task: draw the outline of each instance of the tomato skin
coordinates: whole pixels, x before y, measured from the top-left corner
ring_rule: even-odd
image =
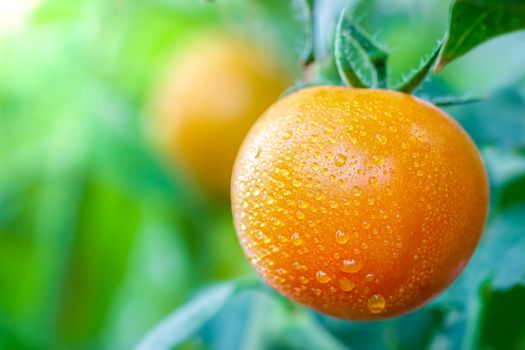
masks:
[[[283,70],[283,63],[261,47],[254,47],[243,41],[224,33],[205,35],[179,49],[180,54],[169,60],[153,92],[153,131],[156,142],[165,155],[170,164],[177,166],[205,192],[215,197],[227,197],[230,191],[231,173],[235,157],[243,139],[252,125],[268,106],[274,102],[291,82],[291,78]]]
[[[413,96],[388,90],[358,89],[330,86],[321,86],[301,90],[280,100],[268,109],[248,134],[238,155],[232,179],[232,203],[237,234],[248,258],[267,283],[288,298],[326,314],[347,320],[376,320],[400,315],[420,307],[445,289],[461,272],[470,258],[480,238],[488,210],[488,181],[479,153],[470,138],[454,120],[438,108]]]

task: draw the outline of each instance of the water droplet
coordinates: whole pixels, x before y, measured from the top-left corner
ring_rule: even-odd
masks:
[[[293,233],[291,236],[291,240],[292,244],[296,246],[300,246],[303,242],[302,238],[301,238],[299,233]]]
[[[369,273],[365,275],[365,281],[368,282],[372,282],[374,278],[374,274],[373,273]]]
[[[378,178],[373,176],[368,179],[368,181],[369,185],[373,187],[377,186],[378,182]]]
[[[367,305],[370,312],[374,313],[378,313],[382,312],[385,307],[386,302],[383,296],[379,294],[373,294],[368,300]]]
[[[405,150],[406,150],[410,147],[409,146],[407,142],[402,142],[401,144],[401,148]]]
[[[365,229],[369,229],[371,226],[371,224],[367,221],[363,221],[362,223],[362,227]]]
[[[309,279],[303,276],[300,276],[299,279],[300,283],[304,285],[309,283],[310,282]]]
[[[348,241],[350,237],[350,235],[345,232],[341,230],[338,230],[336,233],[336,242],[339,244],[346,244]]]
[[[329,275],[326,272],[322,271],[317,271],[316,276],[317,281],[322,284],[328,283],[331,279]]]
[[[287,238],[286,237],[282,235],[278,235],[277,237],[279,241],[283,243],[287,242]]]
[[[324,133],[328,135],[333,133],[334,132],[334,128],[332,126],[328,126],[324,129]]]
[[[416,175],[420,177],[421,176],[423,175],[423,171],[420,169],[418,169],[416,173]]]
[[[379,144],[384,145],[387,143],[387,139],[384,135],[378,134],[377,133],[376,138]]]
[[[285,131],[282,136],[284,137],[282,138],[286,140],[291,138],[292,137],[292,133],[288,131]]]
[[[275,199],[271,196],[268,196],[266,200],[266,204],[269,205],[271,205],[275,203]]]
[[[340,270],[347,273],[355,273],[359,272],[362,268],[362,264],[358,262],[357,262],[353,259],[344,259],[340,268]]]
[[[297,179],[293,179],[292,181],[292,185],[295,187],[300,187],[302,184],[301,180]]]
[[[247,208],[249,204],[248,205],[248,201],[244,200],[242,203],[242,207],[245,208]]]
[[[339,280],[339,285],[342,291],[343,291],[347,292],[352,290],[355,288],[355,284],[347,278],[344,277]]]
[[[373,155],[372,158],[373,163],[379,166],[381,166],[383,163],[383,157],[375,155]]]
[[[259,158],[262,152],[262,150],[259,146],[255,151],[254,154],[254,158],[257,158],[255,159]]]
[[[358,197],[361,196],[362,192],[362,189],[358,186],[354,186],[353,188],[352,186],[351,192],[352,190],[352,194],[354,197]]]
[[[337,154],[334,159],[335,163],[336,166],[341,167],[345,165],[347,161],[347,157],[345,155],[341,154]]]
[[[298,199],[297,202],[298,207],[302,209],[303,209],[307,208],[308,204],[307,202],[301,199]]]
[[[337,202],[333,200],[330,200],[329,202],[329,206],[333,209],[337,208],[338,206]]]

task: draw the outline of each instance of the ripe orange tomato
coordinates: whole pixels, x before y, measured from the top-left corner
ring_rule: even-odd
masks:
[[[351,320],[371,320],[396,316],[418,308],[446,288],[462,271],[477,245],[487,215],[488,199],[487,177],[481,159],[473,142],[455,121],[435,106],[409,95],[392,91],[322,86],[302,90],[286,97],[274,104],[253,127],[243,144],[234,167],[232,195],[235,226],[245,253],[260,275],[275,289],[291,299],[328,315]]]
[[[212,35],[196,41],[180,49],[181,54],[168,64],[162,74],[164,76],[155,88],[153,95],[153,113],[155,117],[153,124],[154,137],[172,164],[177,164],[192,179],[209,193],[219,196],[228,196],[230,187],[231,173],[236,153],[250,127],[269,105],[273,103],[289,84],[291,80],[282,70],[281,62],[259,47],[254,47],[240,40],[224,35]]]

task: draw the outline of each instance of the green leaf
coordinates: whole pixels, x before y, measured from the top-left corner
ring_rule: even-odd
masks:
[[[208,321],[219,312],[222,307],[234,294],[237,290],[237,284],[229,282],[208,289],[198,295],[185,305],[169,316],[150,332],[144,336],[136,348],[139,350],[155,350],[170,349],[191,337],[196,332]]]
[[[386,63],[388,55],[385,50],[375,43],[371,37],[353,22],[351,17],[342,11],[337,25],[335,39],[335,58],[338,71],[342,80],[346,85],[356,87],[386,87]]]
[[[441,42],[438,42],[432,53],[427,58],[422,60],[418,68],[415,69],[410,72],[407,78],[403,79],[403,82],[396,87],[395,89],[402,92],[409,93],[415,90],[424,80],[434,65],[439,54],[442,44]]]
[[[444,314],[443,310],[437,310],[429,308],[423,308],[415,312],[400,317],[374,322],[350,322],[324,316],[318,317],[323,326],[341,342],[351,349],[426,349],[434,334],[436,328],[440,327],[443,322]]]
[[[525,261],[524,257],[525,247],[525,236],[523,227],[525,227],[525,206],[510,208],[507,212],[494,222],[492,229],[499,233],[499,237],[493,237],[499,241],[493,243],[494,247],[491,251],[487,251],[488,260],[492,265],[490,276],[492,277],[492,288],[496,290],[506,290],[518,285],[525,286]]]
[[[426,99],[432,103],[437,106],[445,107],[461,105],[479,102],[484,100],[487,98],[484,96],[443,96],[441,97],[434,97]]]
[[[523,349],[525,344],[525,314],[522,307],[515,307],[522,305],[525,298],[525,287],[516,287],[507,291],[492,292],[488,296],[482,321],[480,345],[479,348],[484,349]],[[505,319],[505,323],[500,321]]]
[[[200,339],[212,349],[217,350],[262,350],[272,348],[269,346],[274,336],[275,330],[282,329],[287,319],[288,311],[283,306],[282,300],[275,293],[271,292],[265,287],[249,289],[239,293],[233,298],[227,304],[199,333]]]
[[[269,42],[285,56],[295,61],[299,60],[304,64],[308,64],[309,61],[313,59],[313,14],[310,0],[235,0],[239,4],[240,18],[236,19],[240,28],[259,40]],[[252,14],[251,16],[245,16],[246,12]]]
[[[303,64],[307,65],[313,62],[315,58],[314,56],[313,35],[313,11],[314,5],[313,0],[293,0],[291,4],[294,10],[295,17],[298,22],[302,25],[303,29],[304,41],[304,45],[302,50],[300,54],[300,58]]]
[[[311,313],[305,310],[302,310],[293,315],[289,325],[285,327],[281,330],[277,348],[309,350],[325,349],[340,350],[345,350],[349,349],[334,336],[329,331],[329,330],[316,320]]]
[[[525,235],[523,229],[525,225],[525,206],[517,206],[508,209],[494,217],[486,229],[479,245],[473,257],[460,277],[443,295],[433,302],[434,307],[441,304],[464,306],[478,294],[485,280],[489,281],[492,288],[498,290],[511,288],[516,285],[525,285],[525,260],[522,255],[525,250]]]
[[[436,69],[438,71],[442,69],[445,65],[465,54],[475,47],[490,39],[503,34],[525,28],[525,2],[521,0],[456,0],[451,8],[448,33],[444,47]]]

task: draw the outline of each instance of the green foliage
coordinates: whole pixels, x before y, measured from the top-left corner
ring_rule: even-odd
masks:
[[[428,98],[432,103],[438,106],[445,107],[455,106],[460,105],[474,103],[482,101],[486,99],[486,97],[478,96],[445,96],[443,97],[438,97]]]
[[[449,28],[444,47],[436,70],[442,69],[447,64],[470,51],[472,49],[486,41],[497,36],[513,31],[525,28],[525,3],[520,0],[455,0],[451,9]]]
[[[419,66],[409,72],[407,76],[403,77],[402,82],[393,86],[395,90],[410,93],[418,88],[434,67],[438,72],[448,63],[465,54],[477,46],[494,37],[513,31],[525,28],[525,5],[522,1],[516,0],[489,1],[483,0],[455,0],[452,5],[444,42],[439,42],[426,59],[421,60]],[[351,16],[342,11],[339,19],[335,36],[335,50],[334,54],[340,78],[346,86],[361,87],[377,87],[384,88],[389,87],[387,76],[387,64],[388,54],[375,43],[371,39],[369,35],[358,26]],[[455,104],[461,102],[456,99]]]
[[[190,302],[163,321],[142,340],[136,348],[140,350],[167,350],[177,346],[189,336],[193,334],[201,328],[205,322],[214,316],[234,293],[236,289],[235,284],[231,283],[227,283],[213,287],[197,296]]]

